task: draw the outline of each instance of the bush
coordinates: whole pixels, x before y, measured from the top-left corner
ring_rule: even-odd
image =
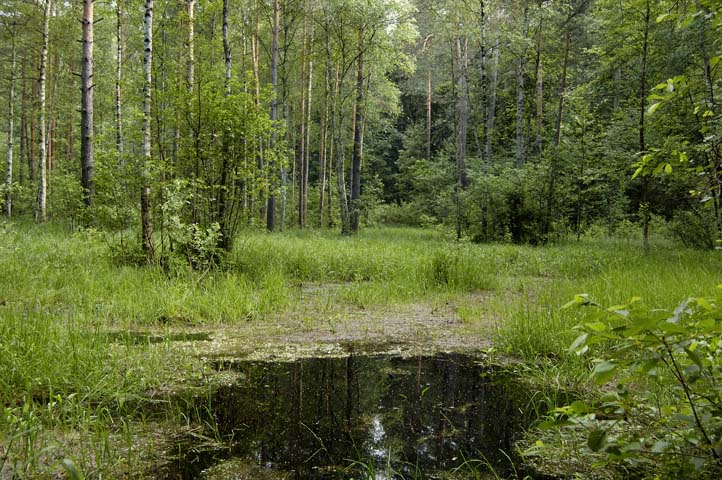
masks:
[[[677,210],[674,214],[669,226],[670,233],[685,246],[692,248],[711,249],[715,247],[717,233],[715,230],[715,220],[712,213],[706,210],[701,211],[695,210]]]
[[[542,427],[562,427],[566,434],[577,438],[576,448],[593,457],[597,466],[618,465],[640,477],[663,474],[669,478],[716,477],[722,476],[722,390],[719,386],[722,365],[722,297],[715,302],[701,297],[684,300],[672,311],[639,307],[638,297],[624,305],[602,308],[583,295],[578,295],[569,305],[585,305],[596,309],[579,328],[583,332],[570,347],[573,352],[583,356],[600,344],[591,374],[595,383],[603,386],[601,398],[588,402],[578,401],[553,411],[552,416]]]

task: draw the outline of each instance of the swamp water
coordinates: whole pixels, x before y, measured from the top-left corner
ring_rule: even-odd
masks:
[[[161,477],[169,479],[314,479],[479,478],[474,472],[494,471],[502,477],[513,472],[514,442],[531,420],[525,408],[529,393],[508,374],[481,364],[476,357],[458,354],[412,357],[352,354],[343,358],[309,358],[286,362],[235,361],[218,364],[218,368],[236,371],[239,381],[221,387],[212,394],[209,405],[202,407],[213,417],[214,433],[222,442],[209,442],[198,437],[179,443]]]

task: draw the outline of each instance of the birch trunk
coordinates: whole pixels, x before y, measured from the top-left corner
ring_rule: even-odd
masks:
[[[491,137],[494,130],[497,93],[498,79],[499,44],[497,40],[496,44],[493,48],[493,52],[492,56],[494,61],[492,70],[491,89],[489,100],[489,105],[487,113],[487,119],[485,141],[485,159],[487,166],[491,164]]]
[[[271,113],[270,118],[273,123],[273,131],[271,135],[271,154],[274,154],[273,150],[277,139],[277,135],[275,123],[277,119],[278,93],[278,67],[279,45],[279,35],[280,13],[279,0],[274,0],[273,5],[274,14],[273,19],[273,39],[271,57],[271,78],[272,90]],[[277,184],[275,180],[276,161],[272,159],[269,164],[270,188],[267,205],[266,218],[266,224],[268,232],[273,232],[275,229],[276,215],[275,188]]]
[[[646,150],[645,131],[645,118],[647,90],[647,67],[649,40],[649,34],[651,14],[650,9],[650,0],[646,0],[645,7],[641,64],[641,73],[639,95],[639,151],[642,156]],[[640,208],[643,234],[643,250],[646,255],[649,251],[649,225],[650,221],[648,197],[648,177],[642,177],[642,196]]]
[[[122,57],[123,53],[122,32],[122,11],[119,3],[116,3],[116,71],[115,96],[116,151],[118,158],[118,165],[121,172],[123,172],[125,166],[123,154],[122,117],[121,99],[122,97]]]
[[[152,260],[154,256],[152,211],[151,206],[150,168],[151,156],[151,115],[152,93],[153,25],[153,0],[146,0],[145,5],[144,28],[144,92],[143,159],[141,171],[142,180],[141,201],[142,246],[148,261]]]
[[[331,88],[332,68],[331,61],[330,40],[327,35],[325,44],[326,58],[326,66],[324,88],[323,113],[321,121],[321,133],[319,153],[319,169],[320,179],[319,192],[320,196],[319,201],[319,227],[324,227],[324,207],[325,195],[326,173],[326,162],[328,146],[327,144],[328,138],[329,108],[329,99]]]
[[[188,30],[188,64],[187,79],[189,91],[193,91],[195,78],[195,53],[194,44],[195,28],[194,24],[195,16],[195,6],[196,0],[188,0],[187,5],[188,23],[189,21]]]
[[[536,89],[536,97],[537,104],[535,137],[536,152],[540,160],[543,153],[543,139],[542,135],[543,123],[543,72],[542,57],[543,39],[542,35],[543,25],[543,17],[539,22],[536,38],[536,52],[535,67]],[[542,1],[539,0],[538,6],[540,11],[542,10]]]
[[[12,190],[13,172],[14,124],[15,78],[16,56],[15,26],[13,23],[13,28],[11,46],[11,55],[8,98],[8,123],[7,146],[6,169],[6,185],[4,210],[7,218],[11,218],[12,214]]]
[[[555,187],[558,173],[559,149],[563,116],[564,98],[566,87],[568,63],[570,47],[571,34],[568,26],[565,35],[565,41],[561,82],[559,90],[559,95],[558,108],[554,141],[554,148],[550,168],[550,174],[549,187],[547,192],[545,220],[543,226],[543,235],[546,237],[550,233],[554,207]]]
[[[306,146],[306,97],[307,91],[305,87],[306,76],[307,40],[307,18],[304,18],[303,42],[301,55],[300,96],[300,147],[298,163],[298,178],[299,182],[298,197],[298,225],[302,230],[305,226],[305,208],[304,203],[305,191],[304,176],[307,144]]]
[[[331,127],[334,140],[334,151],[336,158],[336,178],[339,201],[341,221],[341,231],[342,235],[348,235],[350,232],[350,224],[348,200],[345,177],[345,157],[342,137],[343,127],[343,114],[342,109],[343,105],[338,105],[341,98],[341,81],[339,69],[337,67],[336,74],[332,112],[332,122]],[[341,63],[345,65],[345,57]]]
[[[304,214],[304,224],[306,223],[306,219],[308,207],[308,187],[309,167],[311,158],[310,155],[310,141],[312,110],[313,70],[314,63],[313,58],[314,28],[314,23],[311,24],[310,39],[310,49],[308,55],[308,70],[307,113],[306,124],[307,124],[305,145],[306,143],[306,157],[304,163],[304,170],[302,173],[303,177],[302,182],[304,185],[303,210]]]
[[[526,63],[526,48],[523,48],[519,58],[519,62],[517,74],[517,107],[516,130],[516,166],[521,167],[524,163],[524,144],[523,131],[524,109],[525,85],[524,79]],[[524,5],[523,15],[522,38],[526,39],[528,32],[528,4],[526,1]]]
[[[230,251],[232,247],[230,224],[228,198],[229,180],[229,155],[227,141],[228,140],[224,139],[223,150],[223,155],[221,169],[221,176],[218,197],[218,218],[221,236],[219,246],[225,250]],[[224,80],[225,86],[225,96],[228,97],[231,92],[230,88],[231,72],[231,55],[229,39],[228,17],[229,13],[228,6],[228,0],[224,0],[222,14],[222,28],[223,46],[225,62]]]
[[[223,22],[222,31],[225,63],[224,82],[225,86],[226,96],[230,95],[231,89],[230,85],[231,79],[231,51],[229,39],[229,24],[228,26],[229,9],[228,4],[229,0],[223,0]],[[245,47],[245,40],[244,45]]]
[[[48,51],[49,31],[49,22],[52,0],[46,0],[44,8],[41,56],[39,79],[39,102],[40,106],[39,129],[39,183],[36,213],[36,220],[44,223],[47,219],[47,160],[46,131],[46,78]]]
[[[359,33],[359,53],[357,59],[356,102],[353,135],[352,169],[351,188],[350,223],[350,233],[358,233],[360,224],[360,220],[361,200],[360,196],[361,190],[361,169],[363,136],[364,114],[364,60],[363,41],[364,33],[362,29]]]
[[[467,40],[456,39],[457,59],[457,76],[456,74],[457,100],[456,110],[457,118],[457,137],[456,141],[457,157],[457,172],[459,184],[464,191],[467,187],[468,183],[466,168],[467,136],[468,114],[468,88],[466,76],[467,50]]]
[[[93,204],[94,189],[93,180],[94,166],[93,131],[94,125],[93,118],[94,114],[93,83],[93,10],[94,0],[84,0],[84,10],[82,23],[83,27],[83,34],[82,41],[83,49],[81,83],[82,94],[81,107],[81,157],[82,179],[83,197],[85,205],[89,207]]]

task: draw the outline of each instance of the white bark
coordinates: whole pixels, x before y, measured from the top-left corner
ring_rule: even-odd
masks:
[[[94,114],[93,87],[93,10],[94,0],[84,0],[83,27],[83,34],[82,41],[83,49],[81,83],[82,96],[81,103],[81,141],[82,145],[81,152],[82,184],[84,201],[87,207],[93,204],[93,172],[94,168],[93,131],[94,126],[93,119]]]
[[[152,27],[153,19],[153,0],[146,0],[145,7],[144,36],[144,72],[145,76],[144,89],[144,114],[143,137],[143,160],[141,172],[142,178],[141,203],[141,216],[143,249],[149,261],[153,258],[152,223],[150,197],[150,173],[149,169],[151,160],[151,108],[152,68],[152,51],[153,31]]]
[[[122,34],[122,13],[119,2],[116,6],[116,13],[117,17],[116,26],[117,55],[116,60],[116,74],[115,97],[115,110],[116,132],[116,146],[118,158],[119,169],[124,170],[123,146],[122,127],[122,111],[121,107],[122,79],[122,57],[123,53]]]
[[[7,146],[6,169],[6,180],[5,203],[4,208],[6,217],[10,218],[12,214],[12,206],[13,152],[14,144],[13,140],[14,130],[14,100],[16,55],[15,32],[13,28],[11,52],[10,79],[8,98],[8,127]]]
[[[39,185],[37,201],[36,218],[38,222],[45,222],[47,219],[47,156],[46,133],[46,76],[48,52],[49,28],[49,21],[51,10],[52,0],[46,0],[44,8],[41,56],[40,70],[39,75],[39,99],[40,107],[39,130]]]

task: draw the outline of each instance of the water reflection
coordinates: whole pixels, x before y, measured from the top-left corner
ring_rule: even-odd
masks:
[[[224,458],[242,458],[266,470],[284,472],[283,478],[308,479],[374,478],[380,480],[395,478],[436,478],[437,473],[450,471],[472,459],[484,459],[501,473],[511,466],[504,452],[512,453],[515,437],[527,421],[520,412],[524,393],[507,375],[487,369],[470,356],[450,354],[431,357],[406,358],[383,356],[349,356],[345,358],[316,358],[284,363],[262,362],[235,362],[222,366],[239,371],[242,380],[236,384],[220,388],[213,397],[211,407],[220,434],[231,445],[227,449],[202,452],[186,446],[170,478],[197,478],[204,469]],[[238,476],[224,476],[215,478],[247,478]]]

